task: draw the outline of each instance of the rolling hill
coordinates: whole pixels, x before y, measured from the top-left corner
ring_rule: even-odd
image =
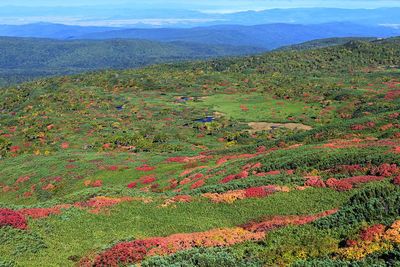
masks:
[[[122,28],[77,26],[47,23],[38,23],[22,25],[0,25],[0,36],[19,37],[30,37],[64,39],[141,39],[165,42],[174,41],[182,41],[211,44],[225,44],[239,46],[248,46],[261,47],[272,50],[282,46],[300,43],[316,39],[344,37],[388,37],[400,35],[400,31],[398,28],[375,25],[366,25],[349,22],[328,22],[330,23],[308,24],[282,23],[268,24],[244,25],[232,24],[185,28],[137,28],[128,27]]]
[[[236,266],[394,266],[400,259],[400,42],[399,37],[370,42],[354,40],[341,45],[317,49],[274,52],[244,57],[161,64],[126,70],[110,70],[48,78],[4,88],[0,92],[0,266],[213,266],[217,267]]]
[[[239,55],[247,55],[261,53],[266,49],[253,47],[238,47],[227,45],[198,44],[181,41],[164,43],[142,40],[78,40],[70,41],[50,39],[0,37],[0,86],[19,82],[28,81],[40,77],[71,74],[104,69],[116,69],[133,68],[156,63],[181,61],[196,60]]]
[[[319,39],[313,40],[306,42],[280,47],[274,50],[277,51],[302,50],[312,49],[341,45],[347,43],[351,41],[362,41],[369,42],[377,40],[379,38],[371,37],[344,37],[342,38],[333,38]]]
[[[107,39],[112,38],[133,39],[143,39],[159,41],[172,41],[181,40],[200,43],[240,45],[262,47],[269,49],[274,49],[279,47],[317,39],[336,37],[369,37],[373,36],[380,37],[388,37],[395,36],[400,34],[399,30],[387,27],[379,26],[368,26],[345,22],[333,22],[331,23],[309,25],[295,24],[268,24],[248,26],[238,25],[221,25],[183,29],[173,29],[169,28],[153,29],[127,29],[81,35],[76,38],[93,39]]]

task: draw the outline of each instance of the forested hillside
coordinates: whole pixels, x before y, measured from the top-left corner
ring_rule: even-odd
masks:
[[[342,45],[351,41],[362,41],[369,42],[374,41],[379,39],[380,38],[372,37],[344,37],[342,38],[336,37],[334,38],[318,39],[302,43],[285,46],[275,49],[275,51],[301,50],[314,49],[328,47],[333,46]]]
[[[36,79],[47,76],[64,75],[104,69],[119,69],[134,68],[146,65],[167,62],[186,61],[240,55],[248,55],[260,53],[267,49],[252,47],[237,47],[229,45],[212,45],[192,43],[180,41],[164,43],[142,40],[116,40],[94,41],[87,40],[65,41],[50,39],[27,38],[0,37],[0,86]]]
[[[327,23],[303,25],[303,24],[276,23],[272,24],[248,25],[216,25],[204,27],[186,28],[176,28],[144,29],[138,28],[113,30],[99,33],[91,33],[78,36],[75,38],[100,39],[120,38],[123,39],[142,39],[158,41],[187,41],[199,43],[216,44],[227,44],[241,46],[252,46],[261,47],[272,50],[282,46],[304,42],[316,39],[338,37],[390,37],[400,35],[400,30],[396,28],[376,25],[363,25],[347,22],[331,22]]]
[[[109,70],[49,78],[4,88],[0,94],[0,266],[316,266],[394,266],[400,259],[400,50],[399,37],[372,42],[351,41],[342,45],[316,49],[275,52],[245,57],[162,64],[127,70]]]

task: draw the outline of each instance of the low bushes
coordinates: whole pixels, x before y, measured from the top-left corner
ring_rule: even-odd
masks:
[[[325,229],[341,227],[339,228],[349,228],[364,221],[368,223],[376,223],[391,224],[400,213],[400,207],[398,204],[400,200],[400,189],[398,186],[390,185],[380,185],[376,186],[368,186],[358,192],[352,197],[349,200],[337,213],[315,221],[314,223],[318,228]]]
[[[160,267],[164,266],[177,267],[190,267],[194,266],[201,267],[236,267],[234,266],[252,267],[263,266],[256,262],[251,262],[242,260],[236,255],[232,253],[229,249],[221,248],[195,248],[192,249],[180,251],[174,254],[162,257],[158,256],[149,258],[148,260],[141,263],[141,266],[146,267]]]

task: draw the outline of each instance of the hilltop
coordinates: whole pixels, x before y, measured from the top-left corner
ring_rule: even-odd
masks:
[[[296,44],[285,46],[280,47],[274,50],[277,51],[302,50],[313,49],[328,47],[333,46],[342,45],[347,43],[351,41],[360,41],[369,42],[378,40],[380,38],[370,37],[344,37],[342,38],[336,37],[334,38],[318,39]]]
[[[176,264],[190,266],[254,266],[277,265],[314,266],[391,265],[399,256],[400,142],[400,43],[398,37],[370,42],[354,40],[341,45],[316,49],[273,52],[253,56],[161,64],[126,70],[108,70],[42,79],[4,88],[0,94],[0,249],[0,265],[11,266],[120,266],[158,266]]]

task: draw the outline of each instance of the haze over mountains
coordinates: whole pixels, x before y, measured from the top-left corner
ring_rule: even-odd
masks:
[[[231,13],[210,13],[176,8],[164,9],[157,8],[151,9],[142,6],[127,8],[120,6],[105,7],[101,6],[57,7],[30,7],[2,6],[0,12],[0,36],[6,36],[0,39],[0,86],[47,76],[68,74],[108,68],[132,68],[157,63],[205,59],[210,58],[256,54],[284,47],[283,49],[304,49],[342,44],[348,40],[366,38],[366,41],[400,35],[400,17],[400,8],[354,9],[328,8],[305,8],[271,9],[256,11],[251,10]],[[326,38],[341,38],[322,41],[312,41]],[[312,40],[309,44],[301,44]]]
[[[222,44],[241,45],[261,47],[269,49],[274,49],[281,46],[303,42],[315,39],[334,37],[368,37],[372,36],[385,37],[400,35],[400,30],[381,26],[364,26],[352,23],[341,22],[331,23],[309,25],[293,24],[268,24],[251,26],[233,25],[220,25],[187,29],[128,29],[111,31],[99,33],[93,33],[80,36],[76,38],[91,39],[109,39],[113,38],[130,39],[145,39],[157,41],[177,41],[175,40],[214,44]]]
[[[170,27],[177,28],[186,27],[207,26],[219,24],[230,25],[234,24],[247,25],[278,23],[313,24],[317,24],[330,22],[345,21],[365,25],[371,25],[375,26],[381,24],[389,25],[392,24],[400,24],[400,20],[398,14],[400,14],[400,7],[387,8],[365,9],[321,8],[305,8],[269,9],[257,11],[251,10],[239,12],[227,13],[207,13],[195,10],[172,8],[165,9],[144,7],[102,6],[61,7],[31,7],[3,6],[0,10],[0,24],[23,24],[42,21],[48,22],[77,25],[136,27]]]
[[[29,37],[33,37],[67,39],[143,39],[164,42],[179,41],[183,41],[208,44],[219,44],[239,46],[249,46],[273,49],[283,46],[304,42],[311,40],[334,37],[388,37],[400,35],[400,29],[382,26],[373,26],[361,25],[348,22],[334,22],[330,23],[308,25],[294,24],[269,24],[249,26],[239,25],[219,25],[203,27],[187,28],[169,28],[147,29],[140,28],[126,29],[103,27],[88,27],[46,23],[42,23],[23,25],[0,25],[0,36]]]
[[[7,6],[0,8],[0,36],[53,38],[62,39],[142,39],[165,42],[174,41],[184,41],[209,44],[224,44],[244,46],[253,46],[271,49],[322,38],[341,37],[388,37],[400,35],[400,7],[368,9],[318,8],[305,8],[269,9],[258,11],[251,10],[231,13],[208,13],[199,11],[174,8],[166,9],[157,8],[151,9],[140,6],[135,7],[111,6],[106,6],[98,6],[62,7],[27,7]]]

